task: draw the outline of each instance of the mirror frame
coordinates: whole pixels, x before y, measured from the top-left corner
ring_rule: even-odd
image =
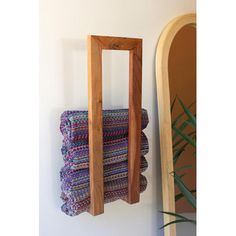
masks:
[[[176,35],[183,27],[188,25],[196,27],[196,14],[192,13],[192,14],[183,15],[175,18],[169,22],[162,32],[159,39],[157,46],[156,53],[156,85],[158,105],[159,130],[160,140],[161,169],[162,175],[162,185],[163,207],[163,211],[171,212],[175,212],[175,192],[174,181],[173,176],[169,173],[172,173],[174,169],[173,164],[172,139],[171,117],[170,104],[169,76],[168,73],[168,64],[169,54],[172,42]],[[172,224],[164,228],[165,236],[176,236],[176,225]],[[176,219],[175,217],[165,214],[164,215],[164,224],[168,223]]]

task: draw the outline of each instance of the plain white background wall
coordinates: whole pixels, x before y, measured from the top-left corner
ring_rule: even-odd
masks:
[[[76,236],[80,235],[89,236],[126,236],[130,235],[141,236],[162,236],[164,232],[158,229],[163,224],[162,215],[157,211],[162,210],[160,167],[157,110],[155,86],[155,50],[158,38],[165,25],[175,16],[195,11],[195,0],[96,0],[40,0],[40,7],[40,134],[40,236]],[[95,217],[85,213],[75,217],[66,216],[61,210],[59,171],[63,164],[62,157],[60,151],[62,137],[59,131],[60,114],[66,109],[87,109],[87,71],[86,38],[88,34],[107,35],[143,38],[143,93],[142,106],[148,110],[150,122],[145,132],[149,139],[150,150],[147,158],[149,165],[148,170],[144,173],[148,180],[148,188],[141,196],[140,203],[131,206],[124,202],[120,201],[105,205],[105,214]],[[105,51],[103,55],[103,82],[104,108],[128,107],[128,52],[115,51],[117,52]]]

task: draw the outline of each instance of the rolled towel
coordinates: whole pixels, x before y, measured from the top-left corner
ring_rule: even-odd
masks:
[[[76,145],[70,146],[70,142],[66,142],[65,140],[62,149],[62,153],[64,157],[65,164],[71,166],[72,169],[77,169],[88,168],[89,166],[89,149],[88,144],[84,144],[79,143]],[[103,147],[104,165],[107,165],[120,162],[125,161],[128,159],[128,137],[123,137],[125,138],[121,138],[112,140],[105,142],[104,143]],[[143,156],[147,154],[149,150],[149,148],[148,141],[146,136],[142,131],[141,136],[141,149],[140,154]]]
[[[69,139],[71,141],[77,141],[88,140],[88,111],[64,111],[61,116],[61,120],[60,129],[65,139]],[[103,140],[105,141],[112,140],[116,138],[127,136],[128,132],[128,109],[118,109],[114,110],[103,110]],[[142,130],[145,129],[149,121],[147,111],[144,109],[142,109],[142,115],[141,126]]]
[[[67,166],[64,166],[61,170],[60,174],[62,183],[61,188],[62,192],[67,192],[81,189],[85,188],[89,186],[89,169],[81,169],[76,171]],[[124,178],[128,176],[128,161],[125,161],[121,162],[104,166],[104,183],[112,180]],[[141,157],[140,173],[144,172],[147,169],[148,165],[147,161],[146,161],[145,157]]]
[[[62,184],[61,188],[62,192],[61,197],[64,203],[61,208],[67,215],[74,216],[89,210],[90,201],[89,164],[88,130],[88,111],[65,111],[61,116],[60,130],[64,137],[62,149],[63,157],[65,164],[60,173]],[[103,110],[103,140],[104,188],[104,203],[112,202],[118,199],[126,200],[128,193],[128,109],[121,109],[117,110]],[[140,155],[141,161],[140,168],[140,192],[142,192],[146,189],[147,181],[145,177],[141,175],[147,168],[148,166],[147,162],[144,156],[148,153],[148,141],[143,131],[141,134],[141,142]],[[148,116],[146,110],[142,108],[142,121],[141,126],[142,130],[145,129],[148,123]]]
[[[75,216],[89,210],[90,205],[89,188],[85,188],[83,194],[84,194],[82,198],[80,198],[80,197],[76,199],[72,198],[68,198],[67,196],[62,194],[62,198],[65,203],[63,204],[61,208],[63,212],[70,216]],[[108,182],[104,184],[104,203],[107,203],[115,201],[119,199],[125,200],[126,201],[127,200],[128,192],[128,178],[124,178],[112,182]],[[142,192],[146,189],[147,185],[147,180],[144,176],[140,175],[140,192]]]
[[[87,186],[81,189],[68,191],[63,191],[61,195],[61,199],[65,202],[74,202],[82,200],[88,197],[89,197],[90,192],[90,187],[88,184]],[[128,177],[126,176],[127,177],[111,180],[104,183],[104,191],[113,191],[127,187]],[[140,177],[141,179],[141,174]]]

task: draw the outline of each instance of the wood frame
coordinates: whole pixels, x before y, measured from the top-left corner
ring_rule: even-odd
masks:
[[[89,91],[89,102],[88,106],[89,126],[89,159],[90,181],[90,213],[93,215],[98,215],[104,213],[104,192],[103,169],[103,137],[102,104],[102,50],[129,50],[129,120],[128,155],[128,198],[127,202],[131,204],[139,202],[140,194],[140,156],[141,134],[141,105],[142,83],[142,39],[117,37],[89,35],[87,40],[88,46],[88,79],[89,83],[88,87]]]
[[[187,25],[196,26],[196,14],[188,14],[181,16],[175,18],[171,21],[169,23],[162,32],[158,42],[156,53],[156,84],[158,104],[159,125],[160,139],[161,164],[162,176],[162,183],[163,205],[163,210],[169,212],[175,212],[175,196],[174,181],[173,176],[169,173],[173,172],[173,165],[172,142],[171,120],[170,105],[170,93],[169,88],[168,65],[168,60],[170,48],[173,40],[175,36],[179,31],[182,28]],[[176,236],[176,228],[175,224],[173,224],[164,228],[165,232],[165,236]],[[165,214],[164,215],[164,224],[175,220],[175,217]]]

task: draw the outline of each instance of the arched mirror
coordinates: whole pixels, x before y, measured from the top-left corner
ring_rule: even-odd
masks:
[[[164,29],[159,39],[156,54],[156,77],[159,121],[162,182],[164,221],[165,225],[173,222],[177,222],[164,227],[165,236],[176,236],[176,223],[185,221],[189,223],[195,224],[195,220],[191,218],[186,217],[186,213],[194,213],[196,210],[196,14],[188,14],[173,19]]]

